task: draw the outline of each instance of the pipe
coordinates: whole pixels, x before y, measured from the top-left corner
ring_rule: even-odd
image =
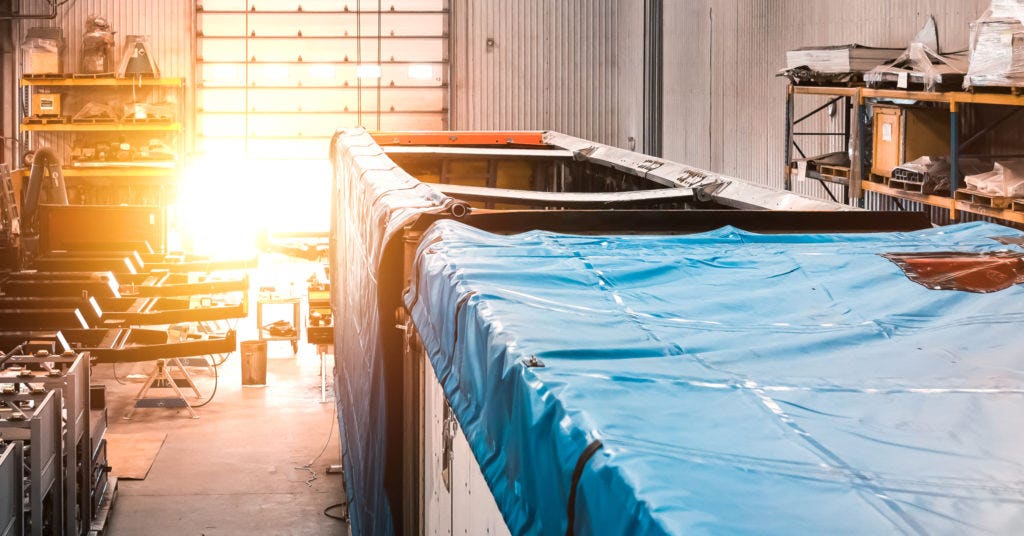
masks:
[[[470,207],[467,203],[456,201],[449,205],[448,210],[451,215],[455,218],[460,219],[464,217],[472,211]]]
[[[44,147],[35,152],[28,183],[22,217],[23,223],[27,228],[28,234],[38,233],[36,215],[41,195],[45,193],[45,201],[54,204],[69,205],[66,186],[59,159],[51,149]],[[53,180],[53,184],[44,184],[44,169],[49,169],[50,175]]]
[[[0,20],[52,20],[56,18],[58,5],[51,0],[47,0],[47,2],[50,6],[50,12],[46,15],[38,14],[16,15],[12,13],[7,15],[0,15]]]

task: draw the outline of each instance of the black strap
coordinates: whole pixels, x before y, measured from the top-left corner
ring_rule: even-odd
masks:
[[[594,440],[584,450],[579,457],[573,472],[570,492],[567,509],[568,523],[566,533],[567,536],[573,536],[575,532],[574,528],[575,516],[575,507],[577,487],[584,468],[589,459],[603,446],[600,440]]]

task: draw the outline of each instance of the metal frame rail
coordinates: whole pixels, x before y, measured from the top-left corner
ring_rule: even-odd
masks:
[[[5,443],[0,443],[0,483],[0,536],[21,536],[24,532],[24,506],[23,445],[21,441],[13,441]]]
[[[42,536],[54,533],[56,527],[64,527],[64,511],[62,500],[64,486],[63,477],[63,458],[61,454],[62,406],[60,393],[55,390],[34,394],[0,394],[0,407],[10,409],[10,417],[0,419],[0,439],[24,441],[29,452],[27,466],[30,471],[28,495],[30,530],[31,536]]]
[[[90,485],[93,469],[90,448],[90,401],[89,397],[90,377],[89,355],[69,351],[59,355],[51,355],[48,351],[42,350],[32,355],[11,355],[0,364],[0,385],[12,385],[24,392],[39,386],[49,391],[55,391],[61,394],[65,416],[63,449],[65,474],[64,479],[65,497],[74,499],[65,500],[64,522],[66,534],[79,534],[92,518]]]

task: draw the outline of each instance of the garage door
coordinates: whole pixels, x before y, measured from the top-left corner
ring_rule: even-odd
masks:
[[[196,148],[199,153],[244,154],[249,159],[326,159],[329,138],[338,127],[361,125],[371,130],[447,129],[448,70],[447,57],[448,0],[337,1],[333,0],[201,0],[196,6]]]

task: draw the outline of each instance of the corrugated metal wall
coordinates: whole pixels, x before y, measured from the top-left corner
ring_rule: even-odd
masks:
[[[73,0],[58,8],[56,20],[24,20],[15,22],[13,38],[19,44],[30,27],[62,27],[67,44],[65,59],[65,70],[76,73],[85,20],[94,14],[107,18],[116,33],[118,47],[115,52],[115,63],[119,61],[125,35],[147,35],[150,39],[151,49],[163,76],[191,79],[193,54],[192,21],[192,2],[188,0]],[[49,12],[49,3],[45,0],[15,0],[22,14],[45,14]],[[8,135],[18,132],[12,112],[6,115]],[[4,84],[4,95],[18,95],[16,80]],[[17,70],[20,74],[21,58],[17,55],[13,59],[19,66]],[[185,92],[186,105],[190,105],[191,93]],[[192,129],[186,123],[186,133]],[[15,99],[11,97],[10,103],[15,103]]]
[[[192,68],[192,2],[187,0],[74,0],[59,8],[56,21],[30,20],[21,22],[21,35],[33,26],[62,27],[67,44],[66,66],[76,72],[85,20],[93,15],[105,17],[116,32],[117,48],[114,60],[119,61],[125,35],[146,35],[150,38],[151,51],[155,56],[162,75],[172,77],[190,77]],[[20,7],[22,13],[46,13],[50,7],[46,0],[21,0]]]
[[[942,49],[949,51],[967,48],[970,21],[976,19],[988,5],[988,0],[857,0],[665,0],[665,80],[664,157],[780,188],[783,184],[785,109],[785,81],[774,76],[785,64],[785,51],[800,46],[857,43],[876,46],[904,47],[931,14],[937,19]],[[840,113],[834,119],[807,126],[807,130],[839,129]],[[800,114],[822,103],[802,98],[795,113]],[[803,186],[811,195],[822,195],[823,190],[816,182],[808,181]],[[819,152],[842,149],[833,142],[822,144]]]
[[[643,11],[641,2],[634,0],[453,0],[452,5],[452,81],[452,126],[456,129],[550,129],[622,147],[640,147],[642,142]]]
[[[162,77],[184,77],[186,89],[191,86],[193,55],[192,2],[184,0],[72,0],[59,8],[55,20],[21,20],[15,30],[17,42],[21,42],[28,30],[34,27],[61,27],[66,43],[64,70],[68,73],[78,73],[82,39],[86,20],[94,15],[106,18],[115,35],[114,67],[120,63],[126,35],[143,35],[148,37],[150,51],[154,56]],[[46,145],[56,149],[60,156],[69,149],[71,137],[65,133],[36,133],[32,147]],[[26,14],[46,14],[50,5],[44,0],[20,0],[20,11]],[[185,113],[181,119],[185,124],[186,137],[191,133],[191,114]],[[192,92],[185,90],[181,96],[187,109],[191,109]],[[19,72],[21,59],[17,57]]]

